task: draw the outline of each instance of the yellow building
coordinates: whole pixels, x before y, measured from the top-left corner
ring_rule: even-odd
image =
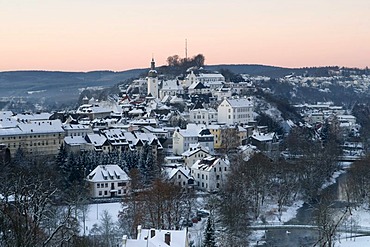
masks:
[[[44,155],[56,155],[59,151],[60,147],[63,142],[65,134],[60,120],[47,120],[25,121],[21,121],[8,121],[6,125],[0,126],[0,143],[4,145],[9,149],[11,156],[13,156],[19,148],[20,148],[27,153],[31,154]]]

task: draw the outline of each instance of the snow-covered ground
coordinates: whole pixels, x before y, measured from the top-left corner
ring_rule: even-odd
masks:
[[[118,215],[120,210],[121,212],[122,208],[122,204],[119,202],[115,202],[111,203],[107,203],[89,204],[88,210],[85,222],[85,235],[89,235],[89,232],[92,228],[94,224],[100,225],[101,216],[104,210],[108,210],[106,211],[112,216],[112,220],[116,223],[118,220]],[[84,222],[81,222],[81,229],[80,233],[83,235],[84,233],[83,228]]]
[[[345,224],[348,229],[355,228],[361,229],[362,228],[369,228],[370,230],[370,210],[367,208],[363,207],[359,207],[356,209],[352,209],[350,217],[345,221]],[[370,246],[370,236],[355,236],[355,234],[351,234],[350,231],[347,233],[342,233],[338,236],[340,236],[340,240],[337,241],[336,246],[343,247],[359,247]]]
[[[277,204],[270,203],[266,204],[266,205],[263,210],[266,212],[263,216],[263,217],[266,221],[266,225],[278,225],[283,224],[287,222],[295,217],[297,213],[297,210],[302,206],[304,202],[301,200],[299,200],[295,202],[290,206],[284,206],[282,210],[282,213],[279,221],[279,217],[278,208]],[[247,238],[251,246],[256,246],[263,243],[263,238],[265,234],[265,230],[256,230],[258,231],[253,231],[251,235]],[[255,223],[257,224],[261,224],[263,222],[259,221]]]

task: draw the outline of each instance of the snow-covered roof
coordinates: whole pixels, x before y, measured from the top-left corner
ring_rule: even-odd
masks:
[[[252,136],[251,136],[252,138],[261,142],[272,141],[274,138],[276,136],[274,132],[268,133],[262,133],[254,132]]]
[[[88,130],[92,128],[88,125],[76,124],[63,124],[63,129],[66,130]]]
[[[162,82],[162,86],[161,90],[183,90],[182,86],[180,84],[177,80],[167,80]]]
[[[104,144],[107,140],[107,139],[104,135],[98,134],[87,134],[87,138],[89,139],[90,143],[91,143],[95,146],[100,146],[104,145]]]
[[[196,144],[194,145],[196,146],[192,146],[190,143],[190,148],[181,154],[183,158],[184,157],[189,157],[197,153],[198,152],[202,151],[208,154],[209,154],[209,151],[204,148],[203,147],[203,146],[198,143]]]
[[[13,116],[13,112],[11,111],[0,111],[0,119],[7,118],[9,118]]]
[[[221,158],[218,158],[211,156],[204,158],[200,160],[198,160],[192,165],[191,169],[207,171],[211,171],[214,166],[216,166],[219,161],[221,161]],[[228,161],[224,160],[222,161],[225,161],[228,165]]]
[[[199,125],[190,123],[187,125],[187,129],[178,129],[178,133],[185,137],[194,137],[198,136],[199,132],[203,129],[207,127],[204,126],[206,125],[200,124]]]
[[[191,178],[190,171],[190,169],[186,166],[180,165],[176,167],[166,167],[164,170],[166,174],[168,179],[172,179],[176,174],[181,173],[187,178]]]
[[[16,120],[12,118],[0,118],[0,129],[5,128],[13,128],[17,126],[19,122]]]
[[[87,176],[87,180],[90,182],[102,182],[121,181],[126,181],[130,180],[130,179],[126,173],[117,165],[99,165]]]
[[[243,107],[252,106],[252,100],[249,98],[242,98],[238,99],[225,99],[230,105],[230,106],[234,108],[237,107]]]
[[[181,103],[185,101],[180,97],[176,96],[173,96],[170,101],[170,103],[173,103],[171,104],[176,103]]]
[[[152,118],[148,118],[146,119],[139,119],[130,121],[129,123],[133,125],[156,125],[158,124],[156,119]]]
[[[84,137],[80,136],[68,136],[64,138],[64,142],[68,145],[76,145],[87,144],[87,142]]]
[[[182,230],[166,230],[146,229],[142,229],[140,235],[139,233],[137,239],[127,239],[126,246],[124,247],[183,247],[187,246],[188,234],[186,229]],[[165,244],[165,237],[166,233],[170,235],[170,245]],[[152,230],[154,234],[152,238],[151,234]]]
[[[188,89],[190,90],[193,89],[201,89],[205,88],[204,84],[201,82],[195,82],[191,84]]]
[[[34,120],[49,120],[52,114],[44,112],[45,113],[28,114],[18,114],[14,116],[13,117],[13,118],[21,120],[29,120],[27,121]]]
[[[130,114],[142,114],[145,112],[141,109],[134,109],[128,112]]]
[[[62,127],[62,124],[60,120],[46,120],[44,121],[43,121],[21,122],[17,123],[17,126],[10,128],[0,128],[0,135],[10,135],[39,134],[60,133],[64,133],[64,131]]]
[[[224,78],[224,76],[222,74],[218,73],[199,73],[198,76],[200,78]]]
[[[107,130],[103,130],[102,132],[113,146],[116,145],[124,145],[128,144],[127,140],[126,140],[124,135],[124,131],[120,129],[109,129]]]

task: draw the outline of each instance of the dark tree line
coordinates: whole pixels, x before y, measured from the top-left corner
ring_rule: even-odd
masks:
[[[7,162],[2,162],[0,177],[1,181],[0,186],[0,246],[53,246],[57,243],[61,245],[69,243],[73,243],[78,233],[78,220],[73,213],[74,209],[72,205],[67,205],[62,208],[57,208],[57,202],[65,201],[64,195],[60,186],[61,182],[61,177],[53,158],[49,157],[35,155],[30,157],[19,148],[14,158]]]

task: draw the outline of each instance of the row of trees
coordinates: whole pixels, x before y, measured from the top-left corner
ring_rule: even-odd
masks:
[[[79,154],[76,154],[72,152],[68,152],[64,147],[62,147],[57,157],[57,164],[65,178],[64,183],[64,188],[68,189],[73,183],[83,183],[86,177],[96,166],[101,165],[116,164],[120,166],[124,171],[128,173],[133,169],[138,169],[140,176],[140,181],[147,184],[160,174],[160,170],[158,165],[157,158],[154,154],[153,147],[146,143],[138,150],[127,150],[122,152],[100,153],[93,151],[83,152]]]
[[[141,225],[146,228],[167,229],[180,229],[180,218],[188,219],[190,215],[194,202],[192,193],[172,183],[159,179],[154,180],[151,187],[147,188],[143,188],[136,178],[135,175],[135,170],[132,171],[132,185],[134,193],[125,198],[123,202],[123,208],[119,216],[121,226],[127,234],[129,236],[136,237],[137,233],[137,226]]]
[[[78,155],[68,152],[63,146],[56,158],[36,154],[31,156],[18,149],[13,159],[0,159],[0,178],[2,182],[0,186],[0,246],[53,246],[57,243],[61,245],[88,244],[87,239],[78,237],[80,229],[85,229],[85,226],[79,226],[86,216],[90,199],[88,185],[85,179],[89,172],[98,165],[111,164],[118,164],[131,175],[136,173],[136,182],[146,188],[154,178],[158,176],[160,172],[153,154],[152,147],[146,144],[138,151],[129,151],[121,153],[101,154],[94,152],[88,152]]]
[[[74,204],[70,204],[70,198],[65,194],[60,186],[61,182],[61,176],[55,162],[50,158],[39,156],[28,157],[20,149],[13,160],[0,164],[2,172],[0,174],[1,181],[0,186],[0,246],[49,246],[62,245],[74,242],[79,230],[78,219],[79,211]],[[64,207],[57,206],[60,202]]]
[[[240,157],[235,158],[227,181],[220,195],[220,199],[218,209],[219,221],[225,230],[224,239],[233,246],[239,246],[243,244],[248,234],[246,227],[250,222],[258,219],[265,220],[261,217],[266,201],[275,201],[278,209],[278,217],[281,217],[283,206],[289,205],[299,197],[307,202],[315,203],[319,200],[323,185],[332,175],[337,169],[337,157],[340,153],[340,148],[337,136],[337,128],[329,124],[323,132],[330,136],[326,142],[313,134],[311,129],[297,127],[293,130],[285,141],[284,145],[291,155],[291,159],[281,159],[273,160],[261,153],[257,153],[251,157],[247,162]]]

